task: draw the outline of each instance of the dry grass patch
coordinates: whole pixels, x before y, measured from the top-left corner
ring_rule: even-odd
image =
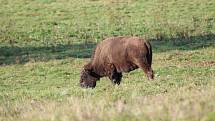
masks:
[[[14,120],[14,119],[22,121],[37,120],[46,120],[53,121],[57,120],[72,121],[70,120],[79,121],[91,121],[100,120],[104,121],[113,120],[118,120],[122,119],[127,120],[146,120],[153,121],[157,120],[170,121],[182,120],[191,121],[207,120],[214,117],[209,116],[210,113],[215,113],[215,89],[212,87],[197,88],[193,85],[189,85],[174,91],[177,92],[171,92],[162,94],[134,97],[130,99],[111,101],[106,97],[100,99],[91,97],[79,98],[73,96],[61,102],[51,101],[40,101],[32,100],[17,103],[10,105],[10,103],[1,106],[0,111],[2,121],[3,120]]]

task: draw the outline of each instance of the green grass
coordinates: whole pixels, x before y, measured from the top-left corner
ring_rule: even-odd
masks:
[[[156,0],[81,0],[77,1],[73,0],[36,0],[32,1],[20,0],[0,0],[0,113],[0,121],[29,121],[48,120],[57,121],[61,120],[66,121],[96,121],[144,121],[215,121],[215,4],[214,0],[166,0],[162,1]],[[144,37],[152,42],[153,50],[153,68],[155,72],[155,81],[148,81],[143,73],[140,69],[124,74],[122,84],[118,86],[113,86],[107,78],[103,78],[98,82],[95,89],[82,89],[79,85],[80,70],[89,60],[92,50],[98,42],[107,37],[118,35],[127,35]]]

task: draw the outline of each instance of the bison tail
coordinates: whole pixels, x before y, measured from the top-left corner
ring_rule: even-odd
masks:
[[[152,62],[152,48],[150,43],[148,42],[145,43],[145,44],[147,48],[148,52],[146,55],[147,59],[149,65],[151,66]]]

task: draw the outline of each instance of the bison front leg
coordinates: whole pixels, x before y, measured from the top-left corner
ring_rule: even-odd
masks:
[[[115,68],[111,70],[108,75],[109,79],[111,80],[114,85],[117,85],[115,84],[119,85],[121,81],[122,77],[122,73],[117,72],[117,70]]]
[[[114,74],[113,72],[112,78],[113,79],[111,79],[113,84],[116,85],[116,84],[119,85],[121,81],[122,77],[122,73],[115,72]]]
[[[108,76],[110,80],[111,80],[114,85],[117,85],[115,84],[119,85],[121,81],[122,75],[122,73],[113,73],[113,74]]]

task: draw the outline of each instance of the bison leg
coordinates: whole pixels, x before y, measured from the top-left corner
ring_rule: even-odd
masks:
[[[115,84],[119,85],[121,81],[122,75],[122,73],[119,73],[117,72],[113,74],[112,79],[113,84]]]
[[[108,76],[110,80],[111,80],[114,85],[116,84],[119,85],[121,81],[122,75],[123,74],[116,71],[118,70],[115,69],[113,70],[112,71],[109,75],[110,76]]]
[[[149,64],[142,61],[139,61],[137,65],[138,65],[138,67],[142,69],[147,76],[149,80],[153,80],[154,78],[154,73],[150,65]]]

